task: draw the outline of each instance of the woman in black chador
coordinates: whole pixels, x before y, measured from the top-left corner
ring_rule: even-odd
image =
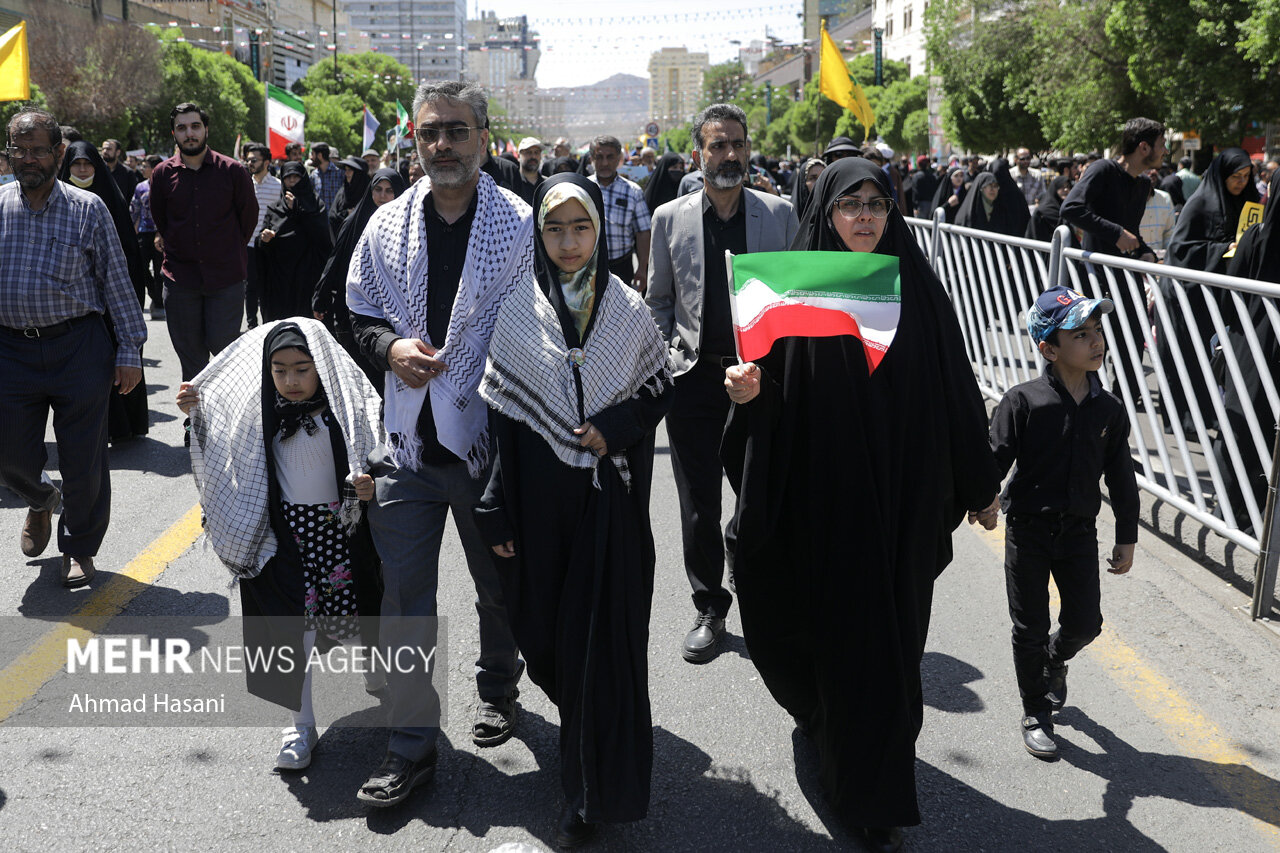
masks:
[[[1181,212],[1169,241],[1165,260],[1169,266],[1214,273],[1226,273],[1230,259],[1224,257],[1235,241],[1240,214],[1246,202],[1260,202],[1260,196],[1254,182],[1250,157],[1242,148],[1226,148],[1216,156],[1204,174],[1202,181]],[[1214,328],[1201,286],[1162,276],[1157,283],[1167,307],[1168,323],[1158,315],[1157,351],[1170,379],[1170,399],[1165,401],[1164,412],[1165,418],[1180,417],[1184,432],[1192,439],[1196,438],[1195,424],[1190,412],[1193,402],[1199,409],[1207,429],[1213,429],[1217,422],[1211,398],[1220,392],[1205,380],[1196,355],[1197,349],[1207,357]],[[1187,368],[1190,387],[1185,390],[1178,378],[1173,353],[1175,349],[1181,353]],[[1179,289],[1185,295],[1189,308],[1184,308],[1178,296]]]
[[[60,180],[99,196],[107,206],[125,257],[130,278],[141,306],[145,299],[146,272],[129,211],[129,200],[124,199],[97,149],[89,142],[78,141],[68,144],[59,173]],[[108,412],[108,436],[114,444],[149,433],[148,392],[144,376],[128,395],[111,394]]]
[[[258,242],[262,259],[262,310],[264,322],[297,316],[312,318],[312,301],[316,285],[333,245],[324,205],[318,200],[302,163],[288,162],[281,169],[282,192],[281,198],[267,208]]]
[[[533,681],[557,704],[561,718],[561,780],[566,800],[556,839],[562,847],[576,846],[592,836],[596,823],[641,820],[647,813],[652,762],[652,727],[647,685],[647,645],[655,556],[648,509],[655,427],[669,408],[671,383],[667,348],[641,296],[608,271],[603,202],[597,185],[573,173],[544,180],[535,193],[535,272],[504,301],[493,332],[480,393],[493,410],[491,423],[496,455],[488,488],[476,513],[480,533],[495,552],[511,626]]]
[[[734,401],[720,452],[738,500],[732,524],[736,531],[735,574],[745,642],[767,688],[817,746],[820,783],[832,807],[879,849],[896,850],[903,840],[899,827],[920,823],[914,776],[914,745],[922,723],[921,660],[928,628],[934,580],[952,558],[951,534],[967,510],[989,506],[1001,480],[988,443],[988,421],[951,304],[899,212],[882,204],[892,194],[882,172],[866,159],[841,159],[821,175],[791,250],[870,251],[900,258],[901,313],[895,337],[872,375],[862,343],[856,336],[782,338],[760,362],[729,368],[725,382]],[[869,203],[850,216],[836,202],[851,197]]]
[[[1245,412],[1251,408],[1261,429],[1266,451],[1271,452],[1276,418],[1265,389],[1263,376],[1269,376],[1276,387],[1280,389],[1280,342],[1267,307],[1280,308],[1273,298],[1249,293],[1239,293],[1245,310],[1239,312],[1229,290],[1218,293],[1224,320],[1229,326],[1228,345],[1235,354],[1243,383],[1238,385],[1229,371],[1225,377],[1223,404],[1236,438],[1246,475],[1246,484],[1253,492],[1260,514],[1265,510],[1266,493],[1270,470],[1264,458],[1259,456],[1251,437]],[[1280,285],[1280,190],[1280,169],[1272,175],[1263,222],[1250,228],[1241,238],[1227,269],[1227,274]],[[1244,506],[1241,485],[1238,481],[1223,437],[1221,433],[1214,437],[1213,448],[1224,482],[1224,492],[1233,505],[1238,527],[1248,531],[1252,526]],[[1245,331],[1250,326],[1256,334],[1263,361],[1256,361]]]

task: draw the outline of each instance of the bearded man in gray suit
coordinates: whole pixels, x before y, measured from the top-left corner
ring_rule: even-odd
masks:
[[[787,250],[799,226],[790,202],[754,188],[749,163],[751,152],[745,113],[731,104],[714,104],[700,113],[693,124],[694,160],[705,176],[703,189],[662,205],[654,213],[646,300],[670,346],[675,378],[674,404],[666,418],[672,465],[680,502],[684,560],[697,617],[683,644],[683,658],[697,664],[715,658],[732,597],[723,585],[726,544],[721,532],[722,469],[717,455],[730,404],[723,384],[725,367],[736,362],[724,251],[739,253]]]

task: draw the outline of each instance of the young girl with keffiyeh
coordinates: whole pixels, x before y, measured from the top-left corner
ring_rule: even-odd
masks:
[[[373,498],[374,484],[364,461],[381,439],[378,396],[357,366],[319,321],[299,318],[262,325],[239,338],[179,391],[177,403],[192,419],[192,467],[205,516],[205,529],[214,550],[240,583],[247,659],[258,649],[291,659],[297,665],[245,670],[250,693],[291,709],[292,725],[285,729],[276,767],[296,771],[308,767],[318,738],[311,696],[311,675],[301,663],[345,640],[374,644],[380,594],[377,558],[363,517],[362,502]],[[377,695],[385,675],[366,674],[366,690]]]
[[[479,530],[495,554],[511,625],[533,681],[557,704],[561,718],[561,779],[566,801],[557,832],[557,844],[567,848],[587,841],[597,823],[639,820],[647,811],[652,760],[652,728],[647,686],[647,650],[655,555],[648,510],[655,428],[670,406],[671,377],[667,346],[641,296],[607,271],[603,203],[598,187],[580,176],[564,173],[542,182],[535,195],[534,271],[505,298],[493,329],[480,394],[492,409],[491,428],[496,455],[487,491],[476,514]]]

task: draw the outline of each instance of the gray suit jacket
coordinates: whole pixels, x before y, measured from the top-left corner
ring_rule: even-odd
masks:
[[[646,300],[664,337],[670,345],[674,373],[677,377],[692,368],[697,361],[701,345],[701,322],[705,297],[703,213],[704,191],[698,191],[661,205],[652,217],[652,234]],[[748,252],[783,251],[789,247],[798,229],[797,217],[790,202],[773,195],[744,189]]]

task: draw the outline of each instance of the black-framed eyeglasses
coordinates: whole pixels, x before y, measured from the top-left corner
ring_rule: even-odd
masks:
[[[49,157],[55,152],[56,148],[52,146],[38,146],[29,148],[14,146],[9,146],[5,150],[9,158],[21,160],[29,156],[36,159],[43,159]]]
[[[843,215],[850,218],[856,218],[863,213],[864,207],[869,210],[873,217],[884,219],[893,208],[893,199],[886,197],[872,199],[865,202],[861,199],[854,197],[844,197],[836,200],[834,207]]]
[[[468,141],[472,130],[483,130],[483,127],[456,126],[442,127],[430,126],[420,126],[415,129],[415,136],[417,140],[425,144],[434,144],[439,140],[442,134],[452,143],[462,143]]]

